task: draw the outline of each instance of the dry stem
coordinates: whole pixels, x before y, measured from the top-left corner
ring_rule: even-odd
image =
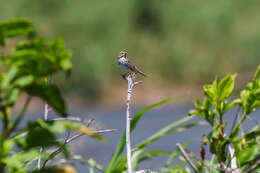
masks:
[[[128,173],[132,173],[132,169],[131,160],[132,162],[131,155],[131,142],[130,131],[131,133],[130,125],[131,119],[130,112],[130,108],[131,98],[133,87],[143,82],[141,81],[134,82],[135,76],[135,75],[136,74],[132,73],[125,78],[128,82],[128,90],[127,94],[126,109],[126,141],[127,157]]]
[[[184,158],[187,162],[192,168],[194,171],[194,172],[199,173],[199,171],[195,165],[193,163],[186,152],[185,151],[183,147],[182,148],[181,144],[177,143],[176,145],[180,151]]]

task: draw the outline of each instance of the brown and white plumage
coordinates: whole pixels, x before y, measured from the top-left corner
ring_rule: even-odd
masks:
[[[126,70],[137,74],[138,73],[144,76],[148,76],[146,74],[141,71],[134,65],[133,64],[127,57],[127,52],[123,51],[120,51],[120,52],[117,58],[118,64],[120,68],[121,66],[121,68]]]

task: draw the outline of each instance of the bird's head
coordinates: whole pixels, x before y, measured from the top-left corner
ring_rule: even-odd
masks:
[[[127,52],[125,51],[120,51],[118,57],[116,58],[121,58],[122,57],[126,58]]]

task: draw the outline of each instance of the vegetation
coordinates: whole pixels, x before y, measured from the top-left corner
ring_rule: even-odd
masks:
[[[62,134],[68,131],[72,131],[86,135],[102,141],[104,139],[87,127],[78,123],[72,123],[68,121],[44,121],[40,119],[33,121],[29,121],[25,126],[20,127],[22,119],[24,118],[32,97],[38,97],[49,105],[59,115],[63,117],[67,115],[66,104],[59,90],[55,84],[49,84],[46,79],[52,76],[59,72],[69,72],[72,67],[70,60],[71,54],[65,49],[61,38],[57,38],[49,42],[37,37],[34,28],[28,20],[24,19],[18,19],[5,22],[0,24],[0,40],[1,46],[5,45],[6,40],[15,37],[21,37],[17,43],[13,51],[9,55],[1,51],[0,64],[1,68],[0,79],[0,117],[1,121],[0,152],[0,172],[3,173],[7,171],[11,173],[18,173],[33,171],[35,168],[35,162],[39,156],[47,162],[50,157],[51,151],[41,152],[39,150],[40,146],[46,149],[53,147],[61,147],[65,157],[69,156],[65,145],[57,139],[57,134]],[[13,107],[17,102],[18,98],[23,91],[27,94],[27,98],[18,115],[14,115]],[[46,168],[43,163],[41,171],[48,172],[48,169],[58,170],[63,168],[56,167]]]
[[[37,172],[54,172],[75,173],[74,167],[59,163],[73,159],[77,159],[88,164],[90,172],[121,173],[127,171],[126,160],[123,151],[126,142],[124,132],[110,160],[104,169],[92,159],[85,159],[79,156],[70,155],[66,144],[69,143],[68,138],[60,140],[58,135],[71,131],[80,135],[86,135],[100,141],[104,141],[98,130],[89,128],[89,123],[72,123],[67,117],[66,104],[60,91],[54,83],[47,82],[47,78],[54,77],[58,73],[65,73],[68,77],[73,66],[70,61],[71,54],[65,47],[61,38],[57,38],[48,42],[38,36],[32,24],[26,18],[6,21],[0,24],[0,41],[1,47],[8,47],[6,43],[11,40],[15,42],[11,50],[1,49],[0,60],[0,117],[1,121],[0,152],[0,173],[8,172],[12,173]],[[134,171],[138,171],[140,162],[164,154],[169,155],[168,161],[160,171],[172,173],[177,172],[213,172],[219,173],[231,171],[250,172],[260,172],[259,124],[247,132],[243,132],[241,127],[246,118],[256,109],[260,107],[260,66],[258,66],[253,78],[241,92],[239,98],[232,100],[230,97],[234,88],[236,75],[228,75],[220,80],[216,78],[210,85],[204,85],[203,89],[205,96],[202,102],[198,99],[194,100],[195,109],[189,111],[189,115],[163,128],[135,146],[132,152],[132,166]],[[197,115],[211,126],[210,134],[203,137],[199,158],[187,156],[184,149],[190,141],[177,147],[176,151],[148,150],[147,146],[162,137],[172,133],[183,131],[195,126],[203,124],[202,121],[187,123]],[[26,114],[32,97],[37,97],[48,104],[59,116],[64,117],[65,121],[59,121],[52,119],[46,121],[39,119],[29,122],[21,128],[21,122]],[[169,98],[146,107],[134,115],[131,121],[131,130],[133,131],[141,117],[149,110],[173,99]],[[235,108],[237,109],[231,131],[226,131],[227,123],[223,118],[227,112]],[[19,113],[15,117],[13,109],[21,93],[26,93],[27,98]],[[205,144],[209,144],[209,148],[212,155],[211,161],[206,159]],[[60,160],[54,160],[62,151],[65,157]],[[36,163],[40,158],[44,160],[37,169]],[[187,164],[192,165],[195,161],[195,166],[190,169],[185,166]],[[172,162],[176,158],[181,158],[179,163]],[[44,151],[39,150],[44,147]]]
[[[98,99],[104,89],[109,88],[112,79],[113,84],[117,81],[119,70],[116,66],[115,58],[120,50],[127,48],[131,54],[131,59],[145,71],[155,81],[161,80],[165,83],[183,84],[203,83],[208,82],[217,74],[221,76],[228,72],[240,72],[242,77],[249,72],[252,73],[259,61],[259,46],[260,39],[259,28],[260,24],[259,15],[259,1],[229,0],[209,1],[199,0],[195,1],[191,0],[181,1],[174,0],[168,1],[145,0],[141,1],[115,0],[85,1],[81,0],[73,1],[66,0],[62,2],[50,0],[39,1],[29,0],[18,0],[6,1],[2,0],[0,9],[1,13],[0,20],[8,20],[17,17],[27,17],[33,21],[40,35],[50,39],[59,34],[66,42],[68,47],[73,50],[74,57],[72,60],[74,67],[71,80],[64,85],[59,85],[73,92],[79,92],[79,95],[92,100]],[[65,84],[58,76],[55,81],[61,84]]]

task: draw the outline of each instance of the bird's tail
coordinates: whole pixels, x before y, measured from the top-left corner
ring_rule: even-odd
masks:
[[[143,72],[137,69],[137,72],[144,76],[145,77],[147,77],[147,75]]]

